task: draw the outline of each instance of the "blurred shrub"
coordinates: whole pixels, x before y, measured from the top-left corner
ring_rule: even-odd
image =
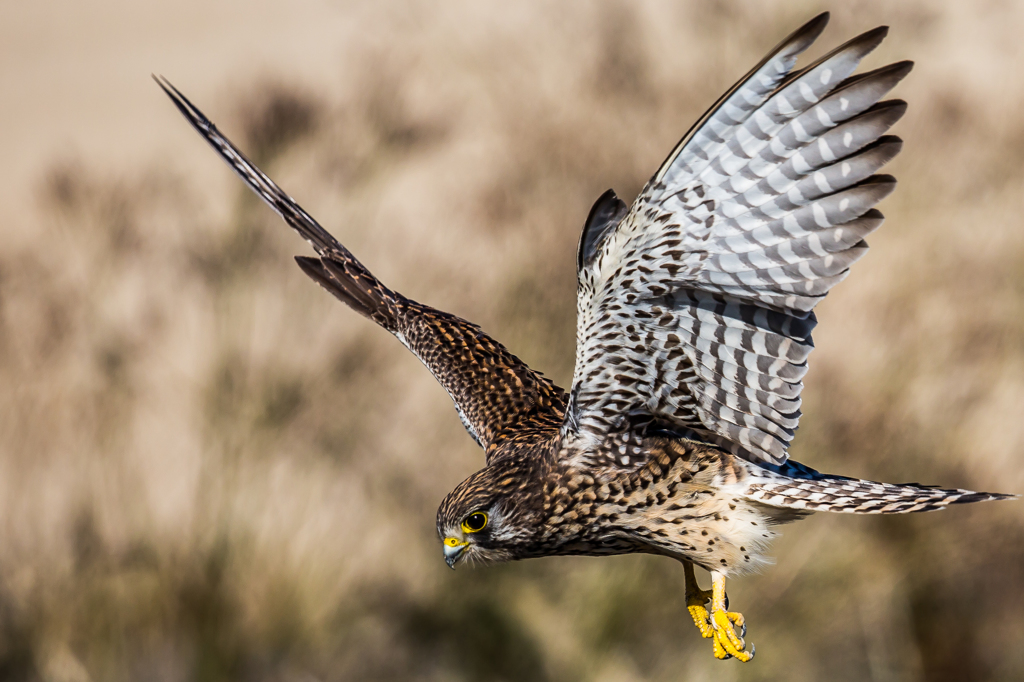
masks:
[[[452,573],[444,566],[432,523],[437,500],[482,462],[442,391],[400,345],[311,285],[290,261],[306,247],[240,185],[228,220],[214,220],[187,168],[146,168],[121,178],[102,178],[84,163],[57,163],[41,183],[38,240],[27,250],[0,249],[0,483],[0,680],[584,680],[678,679],[897,680],[1016,679],[1022,674],[1024,523],[1018,504],[989,505],[922,517],[885,519],[815,518],[787,529],[774,570],[729,586],[760,653],[750,667],[716,663],[688,620],[678,566],[658,558],[557,559]],[[494,14],[458,6],[429,12],[416,28],[384,12],[374,30],[389,46],[352,44],[350,60],[366,69],[314,97],[276,80],[254,87],[229,116],[206,112],[390,285],[415,298],[477,321],[530,363],[566,385],[573,369],[575,242],[591,201],[610,185],[628,200],[701,111],[782,36],[815,11],[802,3],[523,4]],[[1017,114],[1024,90],[998,51],[1021,17],[963,16],[954,3],[866,3],[838,9],[824,46],[889,20],[894,34],[869,66],[910,56],[922,66],[896,93],[913,104],[897,131],[908,143],[892,170],[902,179],[872,253],[823,305],[795,456],[819,468],[860,476],[1019,492],[1024,398],[1024,246],[1019,228],[1024,127]],[[168,135],[192,135],[181,122]]]

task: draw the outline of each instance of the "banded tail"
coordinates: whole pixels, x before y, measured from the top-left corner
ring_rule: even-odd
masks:
[[[894,484],[823,474],[791,460],[782,465],[774,466],[754,465],[751,469],[752,479],[744,493],[745,498],[773,507],[811,512],[820,511],[856,514],[895,514],[934,511],[951,505],[993,500],[1012,499],[1019,496],[1009,494],[978,492],[962,489],[947,489],[915,483]]]

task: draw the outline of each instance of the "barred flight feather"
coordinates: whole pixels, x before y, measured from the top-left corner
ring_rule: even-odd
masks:
[[[866,252],[865,236],[880,226],[883,216],[873,207],[894,189],[895,179],[876,173],[901,150],[900,139],[886,134],[907,108],[901,100],[879,102],[910,71],[912,63],[900,62],[857,76],[852,73],[887,34],[884,27],[861,34],[800,71],[792,72],[796,59],[823,30],[827,15],[814,19],[782,43],[717,103],[676,147],[623,218],[599,226],[600,241],[588,240],[588,257],[579,259],[577,313],[577,362],[562,439],[595,445],[614,433],[646,423],[693,432],[708,441],[754,460],[783,463],[800,418],[800,393],[812,343],[813,308]]]
[[[489,462],[500,456],[500,445],[524,440],[553,438],[564,418],[566,394],[540,373],[534,371],[473,323],[416,302],[386,287],[356,258],[228,140],[207,117],[166,80],[154,78],[184,116],[256,194],[274,210],[313,247],[319,257],[296,257],[299,267],[318,284],[353,309],[387,329],[429,369],[453,401],[463,425],[476,442],[486,450]]]

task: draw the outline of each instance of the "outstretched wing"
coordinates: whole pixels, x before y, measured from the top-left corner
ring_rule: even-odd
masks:
[[[413,301],[384,286],[359,261],[218,131],[211,121],[166,80],[154,77],[184,116],[258,196],[274,210],[313,247],[319,257],[296,257],[303,271],[337,298],[391,332],[424,363],[451,397],[467,430],[490,457],[502,442],[535,434],[540,430],[556,431],[563,420],[566,397],[564,391],[530,368],[472,323]]]
[[[893,177],[871,175],[900,151],[900,139],[883,135],[905,110],[903,101],[878,102],[912,67],[907,61],[858,76],[851,76],[861,59],[881,42],[887,29],[879,28],[851,40],[802,71],[791,72],[797,57],[819,36],[829,17],[823,13],[792,34],[717,102],[679,143],[626,214],[606,194],[595,207],[580,243],[576,369],[563,434],[567,441],[583,440],[586,452],[644,423],[696,435],[746,456],[778,463],[784,461],[800,415],[800,394],[815,321],[812,309],[867,250],[863,237],[881,225],[882,215],[871,208],[894,189]]]

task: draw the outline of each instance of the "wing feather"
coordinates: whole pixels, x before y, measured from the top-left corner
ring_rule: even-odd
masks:
[[[312,245],[319,257],[297,257],[297,263],[306,274],[341,301],[391,332],[426,366],[451,397],[467,431],[486,451],[490,461],[502,443],[519,438],[538,437],[538,432],[555,434],[563,419],[566,394],[545,377],[533,370],[475,325],[460,318],[417,303],[386,287],[326,230],[216,129],[212,122],[165,79],[154,78],[184,116],[256,194]]]
[[[865,237],[883,222],[874,206],[894,189],[895,179],[876,173],[901,150],[901,140],[885,134],[906,110],[905,102],[879,102],[911,69],[909,61],[854,76],[860,61],[878,46],[888,31],[884,26],[855,37],[802,70],[792,72],[796,59],[824,29],[825,14],[797,30],[722,97],[675,148],[619,223],[603,232],[600,246],[578,270],[577,365],[562,437],[580,452],[596,449],[610,436],[646,423],[692,433],[753,459],[783,462],[799,421],[802,385],[816,322],[812,309],[866,252]]]

